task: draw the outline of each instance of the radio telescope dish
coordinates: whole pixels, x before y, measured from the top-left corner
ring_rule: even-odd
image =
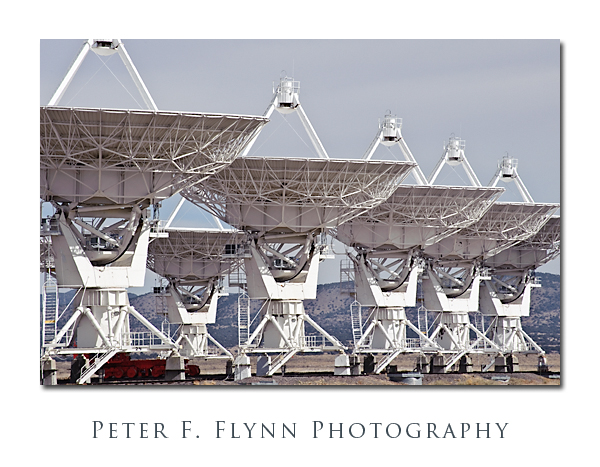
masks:
[[[529,238],[485,260],[484,265],[496,271],[518,271],[537,268],[556,258],[560,253],[561,216],[552,216],[536,234]]]
[[[536,234],[559,208],[559,204],[547,203],[534,203],[496,202],[479,220],[459,232],[424,249],[425,255],[441,263],[461,262],[465,260],[469,261],[477,259],[484,260],[491,257],[512,246]]]
[[[438,285],[434,292],[425,295],[426,307],[433,310],[440,310],[451,304],[444,305],[448,299],[462,297],[456,303],[463,302],[461,306],[466,307],[466,311],[478,311],[478,284],[481,279],[483,262],[522,241],[536,234],[559,208],[559,204],[543,203],[506,203],[497,202],[485,213],[481,219],[460,231],[424,249],[423,253],[429,263],[429,280],[425,281],[427,291],[434,286],[433,281]],[[465,293],[469,290],[474,290],[473,294]]]
[[[436,312],[435,328],[430,337],[450,355],[449,360],[444,360],[443,356],[434,357],[436,370],[445,372],[463,358],[463,364],[468,365],[470,361],[469,353],[480,352],[497,355],[502,352],[498,342],[489,338],[486,334],[471,323],[468,314],[470,312],[478,313],[480,309],[480,299],[484,296],[479,292],[485,288],[490,279],[489,272],[485,267],[486,260],[533,236],[548,222],[559,207],[556,203],[523,203],[497,202],[477,222],[425,249],[424,254],[428,259],[427,280],[423,280],[424,304],[426,309]],[[471,343],[470,332],[475,332],[477,338]]]
[[[358,252],[354,255],[348,251],[348,256],[352,262],[356,292],[356,306],[350,308],[355,342],[354,352],[366,354],[366,360],[376,353],[385,355],[374,367],[374,373],[381,373],[400,353],[415,352],[436,352],[441,349],[426,335],[427,331],[419,321],[419,329],[407,319],[405,308],[416,306],[417,284],[424,267],[421,256],[423,249],[447,237],[480,219],[499,197],[504,190],[492,190],[486,187],[452,187],[416,185],[399,187],[388,200],[369,211],[335,228],[335,237]],[[367,323],[362,326],[362,307],[369,308]],[[406,334],[409,327],[419,337],[411,339]]]
[[[425,266],[421,257],[423,249],[475,222],[490,208],[504,190],[492,189],[485,187],[451,187],[419,185],[399,187],[389,199],[371,210],[335,228],[336,238],[356,250],[356,254],[347,253],[351,263],[356,292],[355,306],[350,309],[355,343],[353,352],[366,354],[369,359],[376,353],[385,355],[374,367],[374,373],[381,373],[400,353],[434,351],[441,350],[426,335],[426,329],[418,328],[407,319],[405,308],[416,306],[418,280]],[[369,309],[367,322],[362,326],[363,306]],[[408,339],[406,333],[410,327],[418,337],[414,339]]]
[[[218,218],[239,229],[254,232],[259,235],[305,233],[330,229],[383,202],[393,191],[414,165],[408,162],[392,161],[370,161],[358,160],[239,157],[225,170],[213,176],[203,184],[183,189],[182,195],[199,206],[203,206]]]
[[[397,188],[390,198],[376,207],[336,228],[335,233],[337,239],[348,246],[375,253],[380,250],[389,254],[393,251],[406,251],[416,248],[424,248],[477,221],[492,205],[502,193],[503,189],[491,189],[487,187],[454,187],[419,185],[404,185]]]
[[[316,298],[318,267],[325,246],[319,243],[319,235],[379,204],[389,197],[416,164],[412,162],[376,162],[356,160],[330,159],[308,119],[299,101],[299,83],[283,76],[264,115],[268,117],[276,110],[283,114],[297,112],[319,158],[270,158],[246,156],[256,137],[249,144],[243,154],[225,170],[208,179],[204,184],[186,188],[182,192],[183,197],[230,225],[246,232],[251,240],[248,245],[250,256],[244,263],[249,298],[264,300],[260,322],[250,334],[249,306],[238,303],[240,323],[248,323],[243,334],[240,324],[240,354],[236,360],[236,380],[250,376],[249,352],[258,352],[257,373],[272,375],[297,353],[330,350],[342,351],[345,347],[314,322],[304,311],[303,300]],[[320,334],[312,337],[305,334],[305,322]],[[271,362],[268,352],[280,354],[275,362]]]
[[[232,161],[267,120],[262,117],[135,110],[117,110],[84,108],[40,107],[40,148],[41,180],[40,195],[43,200],[86,206],[140,204],[146,206],[169,197],[185,186],[200,182]]]
[[[176,343],[180,348],[179,353],[185,357],[226,358],[233,361],[233,356],[208,333],[207,324],[215,324],[218,299],[222,294],[222,277],[235,267],[239,267],[241,259],[240,248],[244,234],[236,230],[224,231],[193,229],[168,229],[167,235],[155,239],[150,243],[148,255],[148,268],[168,280],[168,285],[165,291],[160,291],[156,301],[162,300],[162,308],[166,311],[170,324],[180,324]],[[208,344],[210,340],[222,353],[210,351]]]
[[[505,190],[495,190],[476,184],[472,187],[433,186],[427,180],[419,167],[415,166],[412,171],[417,185],[399,186],[389,199],[370,210],[334,229],[334,237],[356,251],[346,251],[351,265],[341,264],[340,275],[355,283],[355,301],[350,309],[351,320],[354,340],[354,354],[365,354],[365,369],[372,366],[374,373],[381,373],[400,353],[415,352],[437,352],[442,349],[427,336],[427,325],[422,325],[420,314],[418,328],[407,319],[405,308],[416,306],[418,280],[425,266],[422,256],[423,249],[457,232],[480,219]],[[398,145],[407,161],[416,162],[401,133],[402,120],[388,113],[380,124],[379,131],[363,158],[370,161],[380,143],[386,146]],[[416,334],[417,338],[407,338],[407,331],[410,327]],[[383,354],[383,358],[375,363],[373,354]],[[363,321],[364,307],[368,309]],[[372,362],[371,366],[366,363],[369,358]]]
[[[165,237],[156,238],[150,243],[148,251],[148,268],[157,274],[170,280],[193,283],[204,282],[227,273],[234,266],[237,253],[244,239],[244,233],[239,231],[223,231],[203,229],[169,229]]]

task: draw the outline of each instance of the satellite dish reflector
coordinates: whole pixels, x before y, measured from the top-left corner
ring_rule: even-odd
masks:
[[[148,255],[148,268],[162,277],[184,281],[206,281],[220,276],[228,272],[240,257],[239,253],[244,239],[244,233],[234,230],[224,231],[193,229],[170,229],[166,237],[156,238],[149,244]]]
[[[86,108],[40,107],[40,158],[41,178],[40,195],[43,200],[84,205],[122,205],[157,202],[174,194],[183,186],[195,183],[221,169],[239,155],[245,145],[267,120],[263,117],[140,110],[119,110]]]
[[[523,270],[536,268],[548,262],[557,257],[560,252],[561,216],[553,216],[535,235],[500,253],[486,260],[485,265],[499,271],[508,270]]]
[[[535,235],[550,219],[559,207],[559,204],[541,203],[496,202],[479,220],[455,234],[440,241],[424,249],[426,255],[441,262],[454,261],[471,261],[477,259],[487,259],[514,245]]]
[[[389,197],[415,164],[404,161],[377,161],[353,160],[240,157],[224,170],[208,178],[204,183],[195,185],[182,191],[183,196],[200,207],[204,206],[219,219],[237,228],[262,234],[273,233],[306,233],[331,228],[379,204]]]
[[[407,251],[417,247],[423,248],[438,241],[475,222],[490,208],[503,192],[503,189],[484,187],[461,187],[437,186],[402,185],[384,202],[363,214],[336,228],[336,238],[347,245],[369,250]]]

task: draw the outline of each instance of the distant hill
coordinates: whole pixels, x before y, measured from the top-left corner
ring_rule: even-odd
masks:
[[[560,352],[560,276],[547,273],[536,273],[543,287],[533,289],[530,317],[522,319],[523,329],[547,352]],[[343,293],[339,283],[319,284],[317,292],[317,300],[305,300],[305,310],[321,327],[344,343],[352,344],[352,333],[350,321],[350,305],[353,300],[349,295]],[[216,324],[208,325],[210,334],[225,347],[230,348],[238,345],[237,320],[237,304],[238,294],[232,294],[219,300]],[[151,293],[141,295],[129,294],[131,304],[160,330],[164,317],[156,312],[156,296]],[[74,295],[74,290],[60,296],[61,310],[66,306]],[[407,308],[408,319],[417,324],[416,309]],[[141,325],[133,318],[131,322],[132,330],[142,330]],[[59,327],[65,323],[71,313],[65,313],[59,323]],[[253,316],[261,304],[257,301],[253,301]],[[308,334],[312,330],[307,326]]]
[[[545,273],[535,273],[540,280],[542,287],[533,289],[531,301],[531,309],[530,316],[522,319],[522,326],[526,333],[547,352],[555,352],[560,353],[560,338],[561,324],[560,326],[561,304],[560,275]]]

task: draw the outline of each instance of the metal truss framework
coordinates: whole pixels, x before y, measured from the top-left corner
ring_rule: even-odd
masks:
[[[401,133],[402,119],[388,113],[379,124],[379,131],[364,155],[362,159],[371,160],[372,156],[379,145],[389,146],[398,145],[406,160],[416,164],[416,161]],[[427,180],[417,164],[413,169],[412,173],[416,180],[418,185],[428,185]]]
[[[202,186],[198,185],[182,191],[183,196],[227,223],[247,232],[253,240],[249,244],[251,256],[245,262],[249,298],[265,300],[260,322],[243,346],[238,363],[246,358],[245,353],[280,353],[277,363],[268,360],[264,372],[271,375],[296,353],[345,348],[339,341],[321,328],[305,313],[302,300],[316,298],[318,265],[321,260],[322,247],[318,241],[319,234],[372,208],[387,199],[415,164],[405,162],[397,162],[319,159],[239,157],[225,170],[207,180]],[[324,339],[319,343],[312,337],[305,334],[304,323],[310,324]]]
[[[41,198],[47,201],[64,202],[89,205],[116,205],[137,204],[143,201],[153,203],[169,197],[185,186],[199,182],[218,171],[238,156],[248,142],[267,120],[261,117],[133,110],[116,110],[80,108],[40,107],[40,140]]]
[[[88,53],[92,51],[98,55],[106,56],[118,53],[142,97],[148,109],[157,110],[156,105],[131,59],[123,43],[120,39],[88,39],[83,44],[77,56],[59,86],[50,100],[49,105],[53,106],[58,105],[64,93],[68,87]]]
[[[540,203],[496,202],[478,221],[463,229],[459,232],[428,247],[423,251],[428,257],[435,260],[440,264],[451,265],[466,261],[487,259],[516,244],[536,234],[557,210],[560,205],[551,203]]]
[[[505,155],[502,160],[499,161],[497,171],[488,186],[496,186],[499,180],[501,180],[507,183],[514,181],[522,197],[524,202],[530,203],[534,202],[525,185],[517,172],[518,160]]]
[[[269,118],[272,114],[274,110],[282,114],[289,114],[296,113],[299,117],[303,126],[309,137],[317,155],[321,158],[326,159],[330,159],[323,145],[309,120],[307,115],[303,108],[299,98],[299,92],[300,86],[298,81],[295,81],[291,78],[286,76],[280,78],[279,85],[274,90],[273,96],[272,100],[264,113],[264,117]],[[242,156],[247,156],[258,136],[257,134],[253,140],[249,143]]]
[[[302,233],[332,228],[381,203],[391,194],[413,165],[405,162],[317,159],[239,157],[225,170],[207,180],[204,184],[192,186],[182,191],[183,196],[212,213],[218,218],[241,229],[266,234],[271,232]]]
[[[400,187],[383,203],[354,219],[339,226],[336,230],[336,237],[348,246],[365,249],[381,250],[396,250],[405,251],[416,247],[424,248],[477,221],[487,211],[503,192],[503,190],[478,187],[454,187],[407,185]]]
[[[238,255],[243,246],[245,234],[236,230],[224,231],[204,229],[193,229],[171,228],[164,231],[164,235],[151,241],[148,254],[148,268],[163,277],[178,281],[191,283],[205,281],[225,274],[240,262]]]
[[[465,149],[466,145],[465,141],[453,135],[449,139],[448,143],[444,147],[443,155],[429,177],[428,184],[434,184],[444,165],[457,166],[462,166],[472,186],[482,186],[480,182],[468,161],[465,154]]]

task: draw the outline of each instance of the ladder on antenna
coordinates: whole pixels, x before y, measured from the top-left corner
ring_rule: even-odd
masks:
[[[44,347],[51,343],[56,336],[59,304],[58,287],[57,281],[51,277],[46,280],[43,286],[43,298],[42,319],[43,331],[42,336],[43,340],[42,344]]]
[[[354,301],[350,306],[351,321],[353,337],[354,346],[356,347],[361,339],[363,334],[362,325],[362,320],[361,305],[358,301]]]
[[[120,352],[120,349],[107,349],[103,354],[99,354],[92,358],[89,363],[89,366],[82,371],[81,376],[77,379],[76,384],[85,384],[91,379],[98,369],[99,369],[115,355]]]
[[[248,295],[244,292],[238,296],[238,343],[240,346],[246,343],[250,336],[250,300]]]
[[[428,336],[428,330],[429,332],[427,314],[427,310],[422,304],[417,310],[417,314],[418,328],[420,332],[419,337],[422,346],[425,341],[424,336]]]
[[[472,316],[471,321],[479,332],[485,336],[486,332],[484,320],[484,315],[480,312],[475,312],[471,314]],[[479,346],[481,346],[485,348],[485,341],[481,340]]]

